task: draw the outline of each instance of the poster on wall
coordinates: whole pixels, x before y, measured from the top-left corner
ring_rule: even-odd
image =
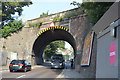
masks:
[[[91,51],[92,47],[93,40],[94,32],[90,32],[86,37],[85,40],[83,50],[81,64],[81,66],[89,66],[90,62]]]
[[[14,52],[10,52],[11,56],[10,54],[10,61],[15,60],[17,60],[17,56],[18,54]]]

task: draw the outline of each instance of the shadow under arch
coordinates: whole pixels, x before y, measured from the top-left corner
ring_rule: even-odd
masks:
[[[76,46],[76,42],[74,38],[69,32],[62,29],[55,29],[53,30],[48,30],[44,32],[39,36],[38,37],[35,41],[33,45],[32,51],[35,58],[35,65],[39,65],[43,63],[43,55],[44,49],[47,45],[53,41],[59,40],[63,40],[66,41],[73,47],[74,51],[74,58],[76,54],[76,48],[77,50]]]

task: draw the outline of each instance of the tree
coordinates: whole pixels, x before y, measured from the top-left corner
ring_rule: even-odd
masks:
[[[2,34],[2,35],[0,36],[5,38],[11,35],[11,33],[17,32],[19,30],[23,27],[23,25],[22,21],[14,21],[12,22],[11,22],[3,27],[1,30]]]
[[[21,20],[20,21],[16,20],[15,19],[12,15],[15,15],[13,14],[18,13],[18,16],[21,16],[23,9],[21,9],[25,6],[30,6],[28,5],[32,4],[32,2],[3,2],[2,5],[2,14],[1,13],[0,15],[2,15],[2,24],[4,26],[0,27],[1,28],[0,31],[0,37],[4,37],[5,38],[11,35],[11,33],[19,31],[23,26],[23,24]],[[1,9],[1,5],[0,7]]]
[[[15,15],[13,14],[18,13],[18,16],[21,16],[22,14],[23,9],[21,9],[25,6],[30,6],[28,5],[32,4],[32,2],[3,2],[2,5],[2,23],[3,25],[8,24],[15,19],[14,18],[12,15]]]
[[[78,8],[82,7],[80,6],[82,5],[78,2],[74,1],[71,3],[69,4],[72,5],[79,7]]]
[[[97,23],[97,22],[109,8],[113,3],[114,2],[85,2],[87,3],[82,3],[81,7],[85,10],[86,10],[86,14],[88,15],[88,20],[89,18],[90,23],[94,24],[93,25]]]
[[[48,44],[44,50],[44,58],[46,59],[50,59],[52,55],[57,54],[59,48],[59,50],[61,50],[65,49],[64,45],[65,47],[65,42],[63,41],[53,41],[55,42],[51,42],[49,45]]]
[[[48,16],[48,12],[44,13],[44,11],[41,15],[40,13],[40,17],[43,17]]]
[[[92,25],[96,24],[97,22],[109,8],[113,3],[114,2],[83,2],[82,4],[78,4],[80,3],[73,1],[75,2],[73,2],[70,4],[75,6],[75,5],[79,6],[77,7],[83,9],[86,15],[87,13],[89,21],[89,22],[93,24]]]

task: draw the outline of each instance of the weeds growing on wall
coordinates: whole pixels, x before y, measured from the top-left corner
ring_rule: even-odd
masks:
[[[63,17],[58,15],[53,18],[53,22],[60,21],[61,21],[65,18]]]
[[[29,23],[29,27],[36,27],[40,28],[40,27],[42,24],[42,22],[38,22],[40,23]]]

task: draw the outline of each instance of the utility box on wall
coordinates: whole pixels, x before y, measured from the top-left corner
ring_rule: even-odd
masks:
[[[118,57],[120,54],[118,54],[119,48],[118,50],[119,45],[118,45],[119,43],[118,42],[120,39],[120,37],[117,36],[120,35],[120,30],[119,32],[120,28],[120,19],[118,20],[112,24],[107,28],[97,35],[97,56],[96,71],[96,78],[118,78],[119,74],[118,76]]]
[[[5,52],[0,52],[0,66],[6,66],[7,64],[7,53]]]

